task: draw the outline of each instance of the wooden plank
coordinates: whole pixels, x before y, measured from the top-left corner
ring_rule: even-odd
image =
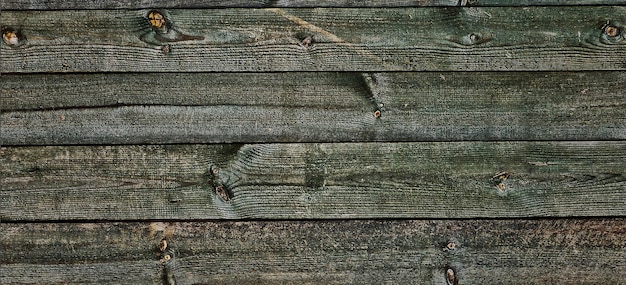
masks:
[[[266,0],[214,0],[210,1],[192,0],[181,1],[149,0],[129,1],[119,0],[93,1],[68,0],[64,1],[60,0],[49,0],[45,1],[27,0],[4,0],[0,5],[1,10],[47,10],[70,9],[121,9],[166,8],[222,8],[229,7],[258,8],[281,7],[285,8],[292,7],[400,7],[423,6],[459,6],[461,3],[457,0],[421,0],[417,1],[411,0],[361,0],[357,1],[349,0],[280,0],[276,1]],[[611,0],[601,0],[606,4],[612,4],[617,5],[621,1]],[[580,2],[599,2],[591,0],[583,0]]]
[[[244,219],[411,218],[472,218],[602,216],[625,216],[626,210],[626,142],[469,142],[447,143],[362,143],[316,144],[206,145],[4,147],[1,177],[3,198],[0,202],[0,219],[7,221],[78,220],[203,219]]]
[[[215,0],[211,1],[189,0],[184,1],[146,0],[131,1],[119,0],[93,1],[67,0],[49,0],[45,1],[35,0],[5,0],[0,3],[0,10],[47,10],[70,9],[131,9],[154,8],[209,8],[242,7],[250,8],[275,7],[287,8],[292,7],[414,7],[437,6],[529,6],[540,5],[544,6],[551,5],[559,6],[576,5],[625,5],[626,1],[620,0],[495,0],[375,0],[282,0],[275,1],[265,0]]]
[[[98,74],[28,74],[3,75],[3,83],[0,89],[0,105],[5,106],[0,116],[3,133],[0,143],[5,145],[191,143],[257,142],[426,141],[485,140],[626,140],[626,72],[568,72],[452,73],[266,73]],[[374,115],[377,110],[381,112],[378,119]]]
[[[446,284],[447,270],[452,269],[459,284],[618,284],[626,278],[625,252],[626,219],[512,220],[359,220],[337,221],[279,221],[142,223],[0,224],[3,233],[0,237],[3,252],[0,276],[6,284],[33,284],[83,283],[114,284],[131,282],[135,284],[172,284],[166,281],[168,273],[180,284]],[[165,237],[168,244],[164,254],[158,248],[159,241]],[[172,253],[173,258],[161,263],[162,256]]]
[[[1,72],[115,72],[248,71],[516,71],[559,70],[625,70],[626,54],[624,35],[626,19],[626,6],[569,7],[408,8],[344,9],[331,8],[303,9],[190,9],[161,11],[166,20],[162,30],[151,27],[148,20],[149,10],[75,10],[53,11],[3,11],[1,25],[21,36],[13,47],[3,43]]]

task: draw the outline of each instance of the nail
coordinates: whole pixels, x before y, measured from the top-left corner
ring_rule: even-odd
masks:
[[[380,110],[376,110],[373,115],[374,115],[375,118],[380,118],[381,116],[381,112]]]

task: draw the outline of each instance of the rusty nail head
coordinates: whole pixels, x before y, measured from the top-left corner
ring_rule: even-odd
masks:
[[[374,117],[376,118],[380,118],[381,116],[381,112],[380,110],[376,110],[374,113]]]

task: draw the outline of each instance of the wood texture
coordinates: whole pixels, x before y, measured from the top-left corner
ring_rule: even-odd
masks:
[[[626,278],[626,88],[626,0],[318,0],[150,1],[2,0],[0,54],[0,284],[574,284],[622,284]],[[160,24],[154,9],[165,18]]]
[[[161,0],[138,0],[134,1],[122,0],[83,1],[79,0],[5,0],[0,3],[0,10],[46,10],[69,9],[131,9],[154,8],[205,8],[238,7],[256,8],[267,7],[368,7],[405,7],[428,6],[521,6],[544,5],[625,5],[626,1],[620,0],[416,0],[288,0],[280,0],[276,1],[264,0],[214,0],[210,1],[190,0],[183,1]]]
[[[491,140],[626,140],[626,72],[596,72],[432,73],[305,73],[180,73],[58,74],[4,75],[0,92],[2,135],[0,142],[4,145],[88,144],[270,142],[421,141]],[[380,119],[373,116],[379,109]]]
[[[626,143],[622,141],[609,142],[501,142],[294,144],[228,145],[95,146],[3,147],[2,182],[1,219],[7,221],[185,219],[330,219],[341,218],[493,218],[516,217],[623,216],[626,211]],[[511,173],[509,177],[500,178],[502,170]]]
[[[17,47],[3,46],[1,72],[158,72],[205,71],[218,72],[253,71],[507,71],[566,70],[624,70],[626,66],[624,31],[626,6],[597,6],[593,7],[538,7],[518,8],[506,7],[466,8],[306,9],[244,9],[172,10],[162,11],[171,25],[167,32],[151,29],[147,18],[148,10],[74,10],[52,11],[4,11],[0,25],[15,28],[23,36]],[[612,38],[604,33],[602,27],[608,23],[618,29]],[[310,35],[314,42],[307,47],[301,43]]]
[[[517,220],[464,220],[435,221],[413,220],[378,221],[367,220],[335,221],[284,221],[153,223],[2,224],[0,240],[3,251],[0,278],[7,284],[56,284],[60,283],[137,284],[169,284],[164,280],[169,273],[181,284],[444,284],[447,268],[454,269],[459,284],[620,284],[626,277],[626,267],[623,262],[626,257],[626,219]],[[163,264],[159,260],[163,254],[156,246],[164,236],[168,242],[167,253],[175,253],[173,258]]]

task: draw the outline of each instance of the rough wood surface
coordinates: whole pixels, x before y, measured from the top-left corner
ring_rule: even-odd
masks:
[[[361,220],[341,221],[287,221],[140,223],[2,224],[0,242],[3,249],[0,277],[5,284],[57,284],[61,283],[102,284],[166,284],[168,274],[179,284],[446,284],[447,270],[452,269],[459,284],[618,284],[626,279],[626,238],[626,219],[511,220],[403,220],[383,221]],[[165,237],[169,247],[162,253],[158,247],[159,241]],[[160,262],[165,253],[174,257],[165,262]]]
[[[626,20],[626,6],[569,7],[404,8],[340,9],[336,8],[298,9],[175,9],[162,11],[167,21],[164,30],[152,29],[147,18],[149,10],[74,10],[52,11],[4,11],[0,23],[15,30],[22,37],[15,46],[2,45],[2,62],[0,72],[87,72],[110,71],[120,72],[241,71],[492,71],[580,70],[626,70],[626,53],[624,35]],[[608,34],[602,29],[608,25],[614,28]]]
[[[626,1],[620,0],[416,0],[288,0],[280,0],[276,1],[266,0],[214,0],[210,1],[194,0],[177,1],[167,0],[138,0],[134,1],[122,0],[106,0],[94,1],[72,0],[3,0],[0,4],[0,10],[47,10],[70,9],[131,9],[154,8],[204,8],[237,7],[257,8],[266,7],[392,7],[439,6],[521,6],[544,5],[625,5]]]
[[[0,203],[0,219],[13,221],[44,220],[129,220],[152,219],[244,219],[423,218],[621,216],[626,212],[626,141],[609,142],[496,142],[297,144],[223,145],[89,146],[10,147],[2,149],[2,199]]]
[[[267,142],[415,141],[495,140],[626,140],[626,72],[515,72],[511,73],[489,72],[465,73],[453,72],[431,73],[210,73],[28,74],[4,75],[0,92],[2,136],[0,142],[4,145],[97,144]],[[378,109],[380,118],[374,117]]]

